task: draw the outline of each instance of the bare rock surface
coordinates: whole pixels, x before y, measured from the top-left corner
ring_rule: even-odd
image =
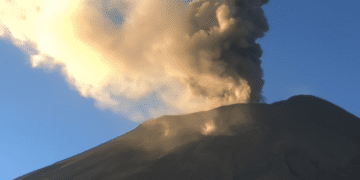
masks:
[[[191,179],[202,180],[220,179],[257,180],[355,180],[360,179],[360,119],[341,108],[325,100],[309,95],[301,95],[271,104],[237,104],[221,107],[208,111],[176,116],[165,116],[155,119],[149,119],[133,130],[112,140],[77,155],[17,178],[21,180],[39,179],[44,180],[66,179],[107,180],[136,180],[143,179],[150,180],[154,179],[179,180]]]

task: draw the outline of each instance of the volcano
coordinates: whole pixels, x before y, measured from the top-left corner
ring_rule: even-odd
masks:
[[[112,140],[79,154],[17,178],[19,180],[39,179],[44,180],[72,179],[79,180],[160,180],[185,180],[190,179],[203,180],[229,180],[233,179],[244,180],[277,180],[281,179],[294,180],[353,180],[360,179],[360,119],[341,108],[323,99],[309,95],[297,95],[286,100],[268,104],[236,104],[220,107],[207,111],[175,116],[163,116],[159,118],[147,120],[131,131]]]

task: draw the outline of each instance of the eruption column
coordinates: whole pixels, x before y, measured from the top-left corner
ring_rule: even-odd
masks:
[[[220,106],[238,103],[256,103],[263,102],[262,89],[264,83],[260,57],[262,53],[261,46],[254,41],[263,36],[269,28],[262,7],[269,0],[200,0],[189,2],[183,2],[176,0],[68,0],[61,1],[39,0],[30,3],[26,0],[16,1],[1,1],[0,6],[1,37],[11,38],[13,43],[28,53],[33,67],[40,67],[51,69],[59,65],[68,83],[83,96],[95,99],[97,107],[104,109],[109,108],[115,112],[123,114],[132,120],[140,122],[148,119],[170,114],[175,115],[209,110]]]

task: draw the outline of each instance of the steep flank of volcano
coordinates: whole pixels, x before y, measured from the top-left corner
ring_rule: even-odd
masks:
[[[102,179],[106,180],[155,179],[228,179],[263,180],[267,179],[310,180],[354,180],[360,178],[360,146],[359,135],[360,119],[331,103],[317,97],[300,95],[272,104],[237,104],[220,107],[212,110],[177,116],[164,116],[146,121],[133,130],[106,143],[72,157],[18,178],[19,179]]]

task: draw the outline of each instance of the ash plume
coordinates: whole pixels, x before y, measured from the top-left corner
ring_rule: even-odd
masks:
[[[263,37],[269,28],[262,6],[269,0],[200,0],[189,2],[178,0],[66,0],[59,2],[47,0],[28,1],[24,0],[0,1],[0,35],[4,38],[9,38],[16,45],[29,54],[32,66],[50,69],[59,66],[68,83],[83,96],[95,99],[97,107],[104,109],[110,108],[116,113],[124,114],[130,119],[139,122],[164,115],[175,115],[209,110],[221,106],[239,103],[258,103],[266,101],[261,92],[264,84],[261,62],[262,50],[255,40]]]

